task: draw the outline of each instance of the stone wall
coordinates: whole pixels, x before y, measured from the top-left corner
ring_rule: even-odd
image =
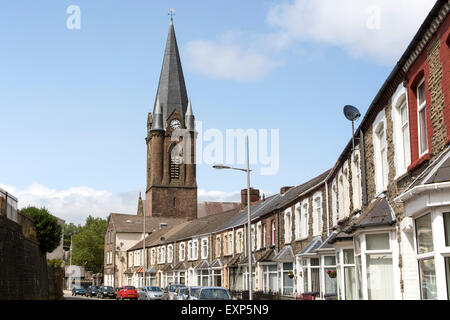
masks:
[[[22,227],[18,224],[0,215],[0,299],[30,300],[33,299],[48,299],[48,277],[46,257],[40,250],[37,242],[31,239],[25,238],[22,232]]]

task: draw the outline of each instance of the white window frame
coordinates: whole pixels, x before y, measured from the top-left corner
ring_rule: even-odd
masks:
[[[271,244],[273,247],[276,243],[276,222],[277,221],[273,220],[271,222]]]
[[[353,207],[353,211],[361,209],[362,205],[362,198],[361,177],[360,158],[360,154],[359,150],[355,150],[352,154],[351,164],[352,178],[352,195]]]
[[[339,219],[338,212],[338,192],[337,179],[336,176],[333,180],[331,187],[331,208],[332,214],[333,226],[336,226]]]
[[[151,264],[154,265],[156,264],[156,248],[151,248]]]
[[[416,88],[417,102],[417,114],[418,136],[418,144],[419,158],[428,153],[429,152],[428,133],[428,117],[426,107],[426,87],[425,78],[422,78],[422,79],[418,84]],[[421,143],[422,134],[420,124],[420,112],[425,109],[425,122],[426,138],[427,136],[426,142],[427,146],[425,150],[421,151],[422,148]],[[419,89],[423,83],[424,87],[424,101],[420,106],[419,101]]]
[[[291,208],[289,208],[285,210],[284,215],[284,228],[285,226],[284,235],[284,240],[285,244],[287,244],[291,243],[292,239],[292,212]]]
[[[193,249],[193,260],[197,260],[198,258],[199,245],[198,244],[198,239],[194,239],[193,242],[192,251]]]
[[[256,243],[256,234],[255,230],[256,232],[255,224],[252,224],[251,227],[251,250],[252,252],[255,251]]]
[[[262,245],[261,246],[262,236],[262,223],[260,220],[256,225],[256,249],[259,250],[261,249]]]
[[[179,261],[181,261],[181,262],[185,260],[185,256],[186,246],[185,242],[181,242],[179,245]]]
[[[173,261],[173,245],[171,244],[170,243],[167,247],[167,263],[172,263]]]
[[[388,181],[389,168],[387,158],[388,149],[387,138],[387,129],[385,113],[385,108],[378,113],[373,124],[373,132],[372,130],[373,138],[374,154],[375,174],[376,196],[383,192],[387,189]],[[385,153],[383,158],[381,155],[381,148],[383,144],[385,148]],[[380,139],[380,132],[383,131],[382,139]]]
[[[323,230],[323,219],[322,192],[317,192],[313,197],[313,236],[317,236],[322,234]],[[319,206],[316,205],[319,204]]]
[[[208,257],[209,250],[208,249],[208,238],[206,237],[201,239],[201,259],[207,259]]]
[[[300,223],[301,229],[301,235],[300,240],[305,239],[308,237],[309,233],[309,198],[302,200],[301,209],[301,219]]]
[[[300,240],[301,238],[301,224],[300,226],[301,220],[301,202],[299,202],[295,205],[294,210],[295,214],[294,214],[295,236],[295,240]]]
[[[394,94],[392,100],[392,111],[391,111],[394,129],[393,135],[393,139],[395,151],[395,159],[396,173],[395,180],[403,176],[407,173],[407,169],[411,162],[409,119],[409,115],[408,94],[406,89],[401,82]],[[406,113],[406,122],[402,122],[402,110],[404,106]],[[404,135],[405,130],[407,134],[407,143],[405,146]]]

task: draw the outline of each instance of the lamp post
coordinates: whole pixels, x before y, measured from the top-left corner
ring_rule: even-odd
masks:
[[[249,300],[253,300],[252,283],[252,262],[251,255],[252,257],[251,238],[251,211],[250,207],[251,203],[250,198],[250,178],[249,157],[249,147],[248,136],[246,136],[246,155],[247,167],[246,169],[227,166],[221,165],[214,165],[213,168],[218,169],[231,169],[236,170],[243,171],[247,173],[247,197],[248,219],[248,226],[247,230],[248,240],[247,250],[248,254],[248,265],[249,273],[248,280],[249,296]]]

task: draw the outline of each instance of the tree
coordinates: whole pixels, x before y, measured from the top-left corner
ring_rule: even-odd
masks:
[[[63,247],[64,245],[64,250],[68,250],[70,249],[71,237],[79,232],[79,231],[81,227],[79,224],[78,226],[72,223],[70,223],[64,225],[64,242]]]
[[[58,220],[48,212],[47,208],[38,208],[30,206],[21,210],[21,212],[27,215],[33,219],[36,229],[37,235],[37,239],[39,243],[41,251],[45,253],[50,252],[57,248],[61,241],[62,227],[58,224]]]
[[[94,273],[98,273],[102,272],[104,263],[104,237],[106,229],[106,225],[107,221],[104,219],[88,216],[88,217],[84,226],[78,226],[78,232],[72,236],[73,248],[72,264],[76,265],[85,266],[86,270],[92,271]]]

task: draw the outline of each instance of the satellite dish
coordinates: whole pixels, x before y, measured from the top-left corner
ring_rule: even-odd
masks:
[[[345,116],[348,120],[353,121],[357,120],[361,115],[359,111],[356,107],[349,105],[345,105],[343,111]]]

